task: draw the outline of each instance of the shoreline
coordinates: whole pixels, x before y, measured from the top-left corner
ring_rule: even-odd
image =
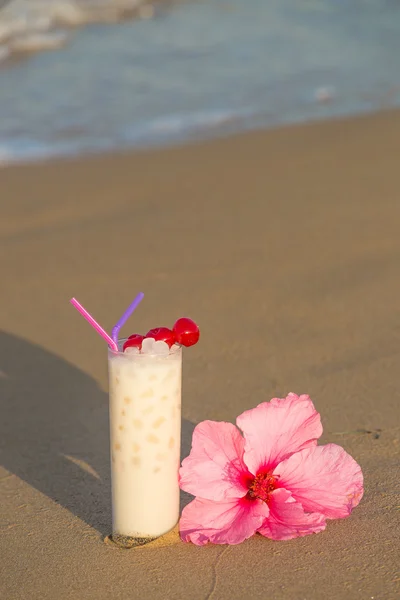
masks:
[[[367,121],[371,119],[390,119],[400,114],[400,107],[385,108],[329,117],[318,117],[304,121],[290,121],[263,127],[246,128],[224,133],[220,131],[217,135],[201,136],[194,136],[176,142],[153,144],[135,145],[128,147],[94,151],[83,153],[75,152],[68,154],[60,154],[24,159],[9,159],[0,157],[0,172],[4,169],[42,166],[43,165],[63,163],[74,163],[84,161],[93,161],[116,157],[124,157],[130,155],[143,155],[164,153],[185,148],[189,148],[222,143],[227,140],[234,141],[254,136],[273,134],[280,131],[293,130],[323,126],[333,125],[343,126],[354,121]]]

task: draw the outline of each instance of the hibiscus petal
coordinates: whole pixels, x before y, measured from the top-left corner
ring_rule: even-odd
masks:
[[[357,462],[342,448],[334,443],[305,449],[293,455],[278,465],[273,474],[279,476],[279,485],[289,490],[295,499],[301,503],[304,509],[309,512],[319,512],[330,518],[343,518],[348,516],[353,508],[359,503],[363,494],[363,477],[361,469]]]
[[[264,536],[274,540],[286,540],[319,532],[324,530],[326,525],[325,517],[321,514],[317,513],[306,513],[300,503],[296,501],[288,490],[280,488],[273,491],[271,495],[268,503],[270,514],[261,527],[258,532]]]
[[[243,431],[245,439],[245,446],[244,461],[251,472],[256,473],[261,470],[270,471],[280,462],[295,452],[316,444],[322,433],[322,427],[319,414],[315,409],[313,404],[308,395],[297,396],[291,393],[284,399],[275,398],[241,414],[237,419],[237,425]]]
[[[251,537],[262,524],[269,513],[267,504],[259,500],[251,500],[247,498],[235,499],[225,502],[215,502],[197,498],[184,508],[180,522],[180,534],[183,541],[190,542],[200,546],[210,542],[216,544],[238,544]]]
[[[243,461],[244,439],[236,427],[232,423],[205,421],[196,426],[193,434],[191,451],[189,456],[183,460],[180,472],[180,487],[187,492],[205,499],[221,501],[233,498],[240,498],[246,495],[248,488],[247,482],[252,478]]]

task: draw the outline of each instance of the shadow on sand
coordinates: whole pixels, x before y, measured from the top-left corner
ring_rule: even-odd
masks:
[[[1,461],[4,467],[96,529],[104,536],[111,532],[111,505],[109,447],[108,395],[99,388],[94,380],[74,366],[53,354],[27,341],[0,331],[0,402],[1,406],[0,435]],[[182,426],[182,456],[188,456],[194,424],[184,419]],[[184,492],[181,496],[182,507],[191,499]]]

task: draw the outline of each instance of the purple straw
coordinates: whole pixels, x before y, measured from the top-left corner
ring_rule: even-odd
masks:
[[[112,329],[112,338],[117,345],[118,341],[118,337],[119,331],[137,307],[144,297],[144,293],[140,292],[121,317]]]

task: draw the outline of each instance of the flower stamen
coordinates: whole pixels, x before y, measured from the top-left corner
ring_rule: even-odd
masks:
[[[258,473],[249,486],[248,497],[252,499],[259,499],[267,503],[269,499],[271,493],[276,489],[277,485],[277,478],[271,475],[271,473]]]

